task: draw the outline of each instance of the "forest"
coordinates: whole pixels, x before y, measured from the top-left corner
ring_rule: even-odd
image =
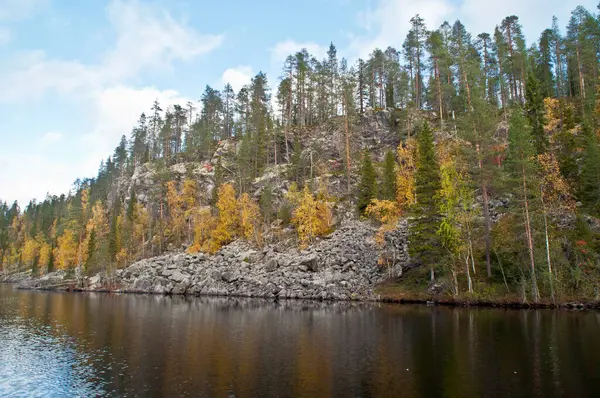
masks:
[[[578,7],[566,18],[566,29],[562,29],[556,16],[533,44],[526,43],[518,16],[507,16],[490,32],[471,32],[459,21],[430,28],[418,14],[409,20],[410,30],[401,48],[374,49],[368,58],[350,64],[331,43],[325,59],[318,59],[304,50],[286,57],[280,77],[272,77],[273,88],[262,71],[236,93],[228,83],[221,91],[207,85],[197,105],[192,102],[163,108],[157,101],[139,120],[128,136],[124,135],[111,156],[101,163],[96,177],[76,180],[70,192],[25,204],[0,202],[0,269],[31,269],[35,275],[59,269],[89,273],[119,269],[143,258],[182,248],[188,251],[212,253],[239,238],[260,246],[281,238],[280,230],[291,230],[300,249],[335,230],[342,208],[351,208],[355,217],[380,226],[375,241],[385,247],[386,233],[395,229],[399,220],[408,218],[411,270],[432,281],[445,280],[454,295],[490,295],[512,292],[529,301],[600,298],[600,12]],[[384,156],[375,156],[359,140],[367,116],[383,112],[387,117],[396,143],[384,148]],[[311,146],[311,134],[318,129],[339,135],[343,144],[334,160]],[[268,187],[257,194],[252,184],[270,171],[289,182],[284,193]],[[152,170],[153,182],[144,194],[132,182],[141,169]],[[204,193],[193,170],[200,167],[211,176],[212,190]],[[220,150],[225,144],[234,145],[233,158],[222,158]],[[340,178],[343,190],[330,190],[328,179]],[[179,164],[186,169],[185,178],[175,178],[172,169]]]

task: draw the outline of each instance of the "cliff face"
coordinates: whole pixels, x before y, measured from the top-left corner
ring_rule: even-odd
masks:
[[[239,178],[236,162],[236,157],[240,152],[241,141],[234,138],[218,142],[211,159],[204,162],[184,162],[171,165],[160,171],[155,163],[137,164],[132,175],[121,177],[114,186],[110,198],[121,197],[127,202],[132,191],[135,190],[137,200],[146,205],[156,193],[156,187],[160,184],[161,172],[167,172],[171,180],[182,181],[187,177],[194,178],[199,190],[199,202],[207,204],[212,197],[217,182],[215,172],[219,161],[222,167],[221,182],[231,182],[237,186]],[[347,191],[344,165],[345,153],[345,131],[343,118],[336,117],[321,125],[301,129],[293,128],[288,135],[298,137],[300,148],[297,167],[302,168],[303,175],[317,186],[321,181],[326,181],[328,192],[334,197],[347,199]],[[366,150],[375,162],[381,162],[388,150],[394,151],[400,142],[406,128],[394,126],[397,121],[389,110],[367,111],[351,128],[352,166],[351,181],[353,185],[357,183],[361,154]],[[285,195],[291,183],[291,160],[294,144],[290,139],[287,150],[284,144],[279,148],[280,156],[277,165],[271,163],[263,171],[261,175],[250,181],[249,191],[254,199],[258,199],[266,187],[271,188],[275,207]]]

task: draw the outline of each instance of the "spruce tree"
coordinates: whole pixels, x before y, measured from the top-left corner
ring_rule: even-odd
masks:
[[[365,152],[363,156],[360,172],[360,181],[358,189],[358,199],[357,206],[360,213],[363,214],[373,198],[377,198],[377,176],[370,155]]]
[[[544,131],[544,103],[539,80],[536,77],[533,72],[529,71],[527,75],[527,81],[525,93],[526,100],[525,109],[535,144],[535,148],[538,154],[541,154],[546,152],[548,145],[548,140]]]
[[[587,123],[583,127],[584,146],[583,157],[583,163],[581,171],[581,185],[579,195],[580,199],[587,209],[595,213],[600,213],[600,149],[598,145],[598,140],[596,135]]]
[[[409,251],[412,258],[418,265],[426,265],[430,267],[431,279],[435,279],[435,266],[442,255],[442,246],[438,233],[440,218],[436,201],[436,194],[441,189],[440,171],[434,145],[433,132],[426,121],[418,135],[418,152],[417,167],[415,175],[415,185],[417,202],[413,207],[413,218],[409,227]]]
[[[396,196],[396,189],[397,185],[396,178],[396,163],[394,154],[392,151],[388,151],[386,154],[384,159],[382,184],[381,195],[382,199],[393,201]]]

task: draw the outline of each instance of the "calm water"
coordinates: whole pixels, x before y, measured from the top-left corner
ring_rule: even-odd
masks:
[[[401,306],[375,306],[292,302],[276,303],[261,301],[225,299],[192,299],[129,295],[73,294],[13,291],[11,286],[0,285],[0,396],[188,396],[283,397],[291,396],[324,397],[330,396],[351,397],[389,396],[396,397],[504,397],[600,397],[600,312],[474,310]]]

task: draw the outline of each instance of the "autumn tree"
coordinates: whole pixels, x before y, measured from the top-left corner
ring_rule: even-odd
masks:
[[[328,203],[324,199],[319,200],[315,198],[306,185],[300,195],[296,197],[290,197],[291,201],[298,204],[293,212],[292,223],[297,227],[299,241],[302,248],[306,247],[314,241],[316,237],[324,235],[330,232],[331,227],[330,222],[331,218],[328,213],[331,211]]]
[[[68,229],[58,238],[57,257],[57,263],[59,264],[59,268],[63,270],[68,270],[72,269],[77,265],[78,261],[78,250],[77,235],[75,231]]]
[[[406,209],[416,203],[415,180],[417,145],[415,140],[411,138],[400,144],[397,149],[399,164],[396,182],[396,201],[401,209]]]

